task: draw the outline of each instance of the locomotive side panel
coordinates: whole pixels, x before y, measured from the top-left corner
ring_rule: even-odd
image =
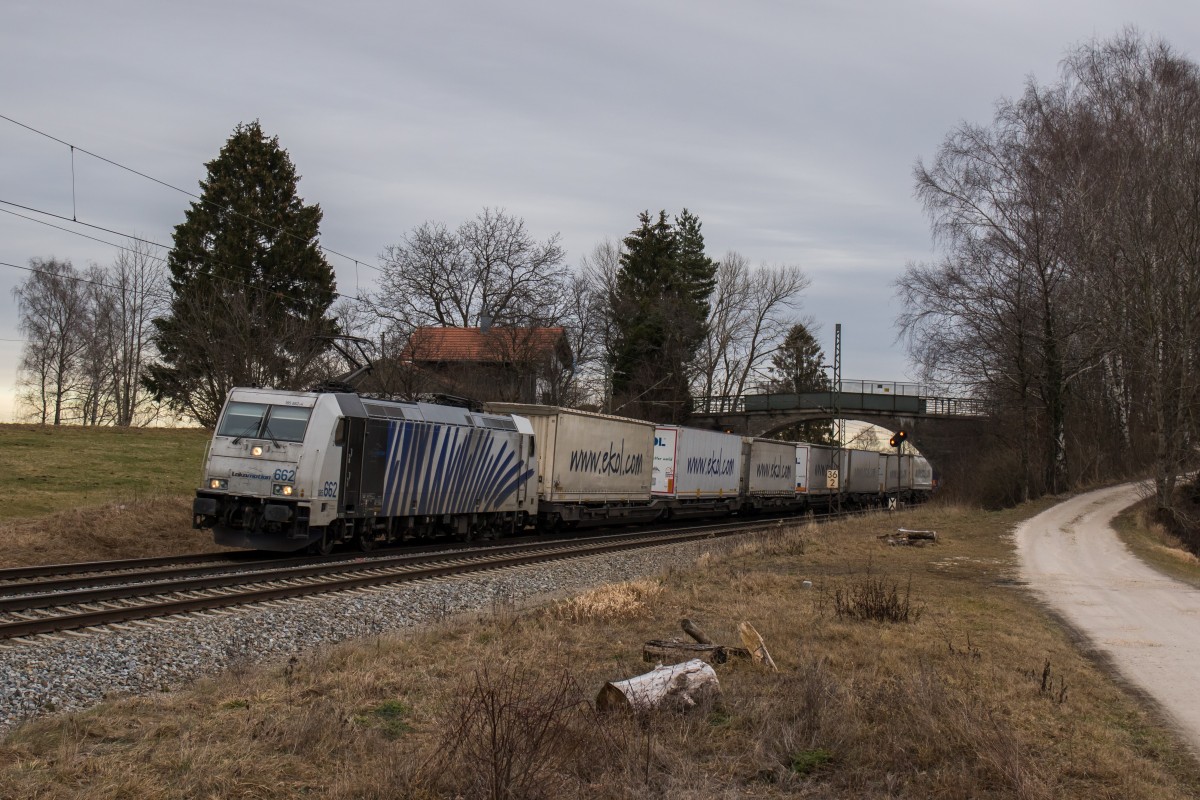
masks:
[[[382,515],[387,517],[432,516],[462,514],[493,514],[518,510],[518,488],[533,478],[534,469],[524,456],[521,435],[517,430],[505,430],[409,420],[390,420],[373,436],[368,437],[366,462],[376,472],[370,486],[378,495],[362,495],[365,502],[374,502]]]

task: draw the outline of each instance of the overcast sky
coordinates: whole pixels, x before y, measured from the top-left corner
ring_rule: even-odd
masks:
[[[0,114],[191,192],[238,122],[256,120],[288,150],[301,175],[300,194],[324,209],[321,244],[371,266],[331,256],[341,292],[354,295],[372,288],[381,250],[427,219],[456,225],[488,206],[522,217],[538,239],[559,233],[572,265],[606,239],[618,240],[636,225],[638,211],[689,208],[701,218],[710,256],[736,250],[756,264],[799,264],[813,280],[798,313],[812,317],[830,357],[835,323],[843,324],[843,376],[907,381],[917,377],[895,335],[894,283],[907,263],[932,257],[928,225],[912,194],[912,171],[959,121],[987,122],[997,98],[1019,94],[1027,78],[1052,83],[1067,48],[1134,26],[1194,59],[1200,57],[1200,17],[1193,2],[1154,0],[1094,2],[804,2],[639,2],[541,0],[410,2],[103,2],[6,0],[0,16]],[[168,244],[190,198],[77,153],[73,167],[69,149],[0,119],[0,199]],[[76,234],[119,238],[43,217],[72,233],[0,212],[0,262],[26,266],[32,257],[68,258],[78,267],[112,262],[116,250]],[[21,345],[12,291],[29,273],[0,265],[0,421],[13,420],[12,394]]]

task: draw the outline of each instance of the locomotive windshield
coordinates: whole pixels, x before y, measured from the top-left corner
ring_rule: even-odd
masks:
[[[279,441],[302,442],[311,412],[310,408],[234,401],[229,403],[216,435],[240,438],[263,438]]]

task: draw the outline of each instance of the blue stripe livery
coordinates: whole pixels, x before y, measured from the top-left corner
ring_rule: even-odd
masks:
[[[527,468],[513,448],[517,436],[480,428],[469,428],[408,421],[391,421],[388,428],[387,467],[384,481],[383,504],[385,515],[392,516],[456,514],[500,511],[519,488],[531,478],[535,469]]]

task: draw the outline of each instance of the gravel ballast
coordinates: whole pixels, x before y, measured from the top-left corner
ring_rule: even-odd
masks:
[[[32,642],[11,642],[0,646],[0,674],[7,676],[0,688],[0,731],[7,731],[24,719],[48,713],[83,709],[109,696],[170,690],[202,677],[215,675],[234,665],[270,661],[350,639],[393,633],[439,621],[450,615],[536,600],[540,597],[568,595],[608,583],[625,581],[695,564],[701,553],[724,549],[741,537],[721,541],[662,546],[590,557],[355,592],[345,592],[227,610],[184,615],[77,634],[58,634]]]

